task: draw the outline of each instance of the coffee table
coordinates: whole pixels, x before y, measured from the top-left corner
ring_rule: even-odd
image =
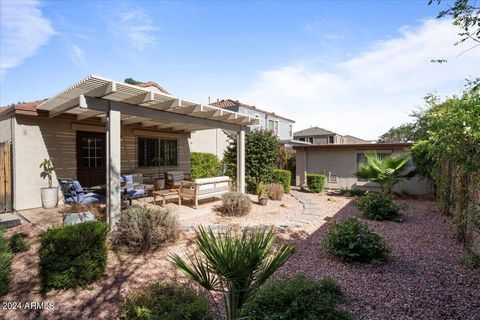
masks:
[[[171,199],[178,199],[178,204],[180,207],[181,203],[181,198],[179,195],[179,190],[177,189],[169,189],[165,190],[161,190],[153,191],[153,201],[156,206],[157,202],[156,204],[156,198],[157,196],[161,198],[163,203],[162,206],[165,206],[166,202],[166,200]]]

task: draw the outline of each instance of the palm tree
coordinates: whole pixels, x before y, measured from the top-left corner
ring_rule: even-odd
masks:
[[[291,245],[284,244],[277,250],[273,249],[276,238],[272,229],[244,230],[240,232],[230,231],[223,234],[215,234],[209,227],[208,231],[201,226],[195,231],[197,236],[196,243],[198,250],[187,259],[189,263],[176,254],[171,257],[174,265],[191,279],[210,292],[219,292],[223,294],[227,320],[239,319],[243,308],[255,295],[259,288],[278,268],[282,266],[295,250]]]
[[[403,180],[411,177],[414,172],[413,170],[407,170],[410,166],[410,156],[407,154],[397,156],[395,155],[390,155],[382,157],[375,153],[365,154],[365,161],[359,164],[356,176],[379,184],[382,192],[391,195],[393,186],[397,183]]]

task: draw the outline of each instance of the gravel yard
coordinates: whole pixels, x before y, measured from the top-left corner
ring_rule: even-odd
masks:
[[[301,273],[314,278],[331,276],[340,283],[348,298],[341,307],[354,313],[358,319],[480,319],[480,272],[467,269],[459,262],[463,252],[453,237],[445,217],[436,213],[432,202],[419,200],[403,200],[409,207],[403,223],[385,222],[367,222],[375,231],[385,236],[393,249],[392,261],[382,267],[338,262],[326,254],[319,244],[328,223],[332,218],[338,219],[359,214],[350,199],[345,197],[308,194],[309,198],[318,205],[318,210],[322,213],[316,221],[303,227],[279,232],[280,237],[295,244],[297,253],[274,276],[283,276]],[[47,310],[1,310],[0,319],[115,319],[118,314],[118,303],[126,294],[127,290],[138,288],[156,280],[171,279],[178,282],[184,279],[168,262],[168,254],[192,249],[193,232],[184,232],[180,241],[150,254],[138,256],[110,251],[106,278],[84,289],[52,291],[43,298],[39,292],[38,267],[38,229],[25,224],[13,230],[8,230],[7,235],[23,231],[29,233],[29,241],[32,245],[29,251],[16,255],[13,261],[14,276],[9,294],[0,298],[1,302],[20,302],[37,301],[54,302],[55,308]],[[236,225],[270,225],[293,217],[302,211],[303,206],[290,196],[285,196],[283,203],[271,201],[266,211],[256,205],[248,217],[230,218],[213,215],[197,220],[209,224]]]

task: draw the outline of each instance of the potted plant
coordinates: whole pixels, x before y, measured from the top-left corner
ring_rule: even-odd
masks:
[[[41,173],[41,177],[44,179],[48,178],[48,187],[41,188],[41,194],[42,204],[44,208],[53,208],[57,206],[58,202],[58,187],[52,187],[52,175],[54,168],[53,169],[52,159],[44,159],[40,166],[43,170]]]
[[[268,194],[266,185],[262,182],[261,182],[257,185],[256,192],[258,197],[258,201],[260,205],[265,206],[267,205],[269,196]]]

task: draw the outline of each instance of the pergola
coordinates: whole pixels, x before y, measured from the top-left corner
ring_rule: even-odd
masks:
[[[154,92],[148,89],[92,75],[71,86],[40,105],[37,109],[47,112],[49,117],[53,118],[64,113],[72,115],[79,121],[94,118],[100,118],[106,125],[107,157],[106,165],[107,189],[107,208],[109,223],[113,228],[121,209],[121,125],[140,124],[145,127],[154,127],[160,130],[170,130],[186,132],[216,128],[237,132],[237,191],[245,193],[245,126],[257,124],[258,120],[254,117],[207,105],[192,102],[164,93]]]

